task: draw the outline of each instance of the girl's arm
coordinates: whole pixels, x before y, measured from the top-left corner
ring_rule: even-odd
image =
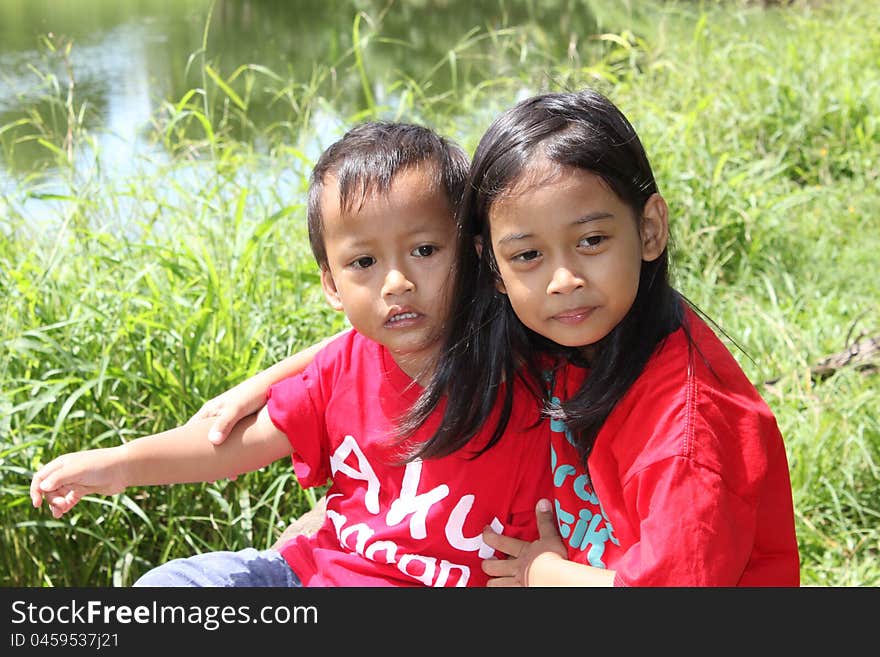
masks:
[[[482,562],[482,570],[491,577],[487,585],[491,587],[528,586],[534,587],[567,586],[613,586],[615,571],[597,568],[568,560],[566,549],[559,536],[550,500],[541,499],[535,509],[539,534],[538,540],[530,542],[498,534],[489,528],[484,529],[483,539],[489,546],[508,555],[506,559],[489,559]]]
[[[230,431],[239,420],[257,411],[264,405],[269,387],[281,380],[301,373],[312,361],[317,353],[330,342],[344,333],[343,331],[292,355],[244,381],[206,402],[189,421],[190,423],[213,418],[213,423],[207,435],[209,441],[216,445],[223,443]]]
[[[292,452],[286,436],[273,424],[265,407],[258,414],[252,415],[237,423],[227,440],[222,446],[214,446],[206,438],[211,425],[211,420],[191,422],[165,432],[144,437],[119,446],[64,454],[39,469],[32,479],[30,490],[33,505],[38,508],[45,497],[55,518],[59,518],[70,509],[86,494],[116,494],[132,486],[158,485],[212,481],[259,469]]]

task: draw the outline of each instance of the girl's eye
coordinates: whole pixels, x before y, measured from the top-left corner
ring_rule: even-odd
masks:
[[[519,253],[512,257],[514,261],[525,262],[529,262],[536,259],[540,256],[540,252],[536,250],[530,250]]]
[[[371,256],[363,256],[353,261],[350,266],[356,269],[366,269],[375,264],[376,260]]]
[[[412,251],[410,255],[417,257],[428,257],[432,255],[437,252],[437,247],[433,245],[421,245]]]
[[[605,242],[606,237],[602,235],[591,235],[581,239],[579,245],[584,247],[593,248],[598,247],[604,240]]]

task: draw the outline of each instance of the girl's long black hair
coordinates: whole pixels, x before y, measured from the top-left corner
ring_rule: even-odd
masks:
[[[401,430],[412,432],[428,418],[445,394],[446,405],[439,428],[413,455],[423,458],[448,454],[465,445],[488,420],[500,390],[504,390],[500,415],[485,449],[498,442],[510,418],[513,400],[513,385],[500,386],[520,376],[538,396],[542,394],[540,371],[547,352],[579,361],[582,351],[559,346],[526,328],[516,316],[506,296],[496,290],[497,267],[491,247],[489,213],[494,202],[521,180],[528,164],[537,157],[597,174],[633,211],[635,218],[640,218],[647,199],[658,190],[645,150],[629,121],[609,99],[591,89],[577,92],[541,94],[517,103],[493,122],[477,146],[459,210],[459,250],[461,261],[446,344],[433,375],[417,403],[403,419]],[[655,261],[643,262],[636,299],[624,319],[592,349],[588,377],[573,397],[545,411],[550,417],[564,421],[575,439],[585,464],[599,431],[609,414],[642,372],[647,361],[662,340],[683,324],[683,298],[669,285],[667,248]],[[479,253],[473,246],[476,237],[483,245]]]

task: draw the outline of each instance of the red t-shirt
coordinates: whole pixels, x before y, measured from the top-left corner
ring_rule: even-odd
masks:
[[[472,460],[473,452],[490,438],[489,430],[477,435],[468,446],[448,456],[402,465],[393,463],[400,450],[392,441],[395,419],[411,406],[422,390],[397,365],[385,348],[352,330],[326,347],[302,374],[275,384],[269,391],[268,410],[275,425],[286,434],[294,450],[293,465],[300,484],[305,487],[321,485],[331,479],[325,524],[313,537],[295,536],[280,549],[283,555],[305,586],[484,586],[488,578],[480,569],[480,560],[498,555],[481,540],[481,532],[488,524],[500,532],[526,540],[538,538],[534,511],[537,500],[552,493],[547,458],[549,446],[549,423],[539,422],[540,402],[524,387],[517,384],[513,414],[503,438],[483,455]],[[429,436],[442,414],[442,406],[412,440],[423,440]]]
[[[789,473],[783,441],[774,416],[727,349],[706,324],[688,309],[685,320],[696,348],[691,349],[682,328],[670,335],[651,357],[642,374],[610,414],[598,436],[589,459],[589,478],[561,423],[551,423],[551,452],[557,521],[572,560],[616,571],[615,586],[799,586],[799,562]],[[585,377],[585,370],[567,365],[557,376],[553,394],[560,400],[571,397]]]

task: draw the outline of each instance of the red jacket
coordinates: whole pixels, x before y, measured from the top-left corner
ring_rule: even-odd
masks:
[[[615,586],[799,586],[799,561],[789,473],[783,440],[773,415],[731,354],[707,325],[688,309],[685,320],[694,344],[690,345],[682,328],[668,337],[652,356],[641,375],[608,417],[590,454],[588,478],[560,422],[551,424],[551,453],[558,525],[572,560],[616,571]],[[582,369],[567,365],[556,377],[555,396],[565,399],[575,392],[586,374]]]

